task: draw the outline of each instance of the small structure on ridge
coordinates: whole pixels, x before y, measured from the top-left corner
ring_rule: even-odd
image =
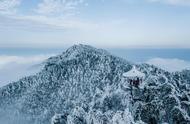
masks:
[[[144,77],[145,79],[145,74],[137,70],[135,66],[133,66],[133,67],[130,71],[123,73],[124,82],[128,83],[131,85],[129,86],[134,86],[138,88],[140,84],[141,85],[142,84]]]

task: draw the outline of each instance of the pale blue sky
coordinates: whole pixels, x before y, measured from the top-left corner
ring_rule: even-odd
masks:
[[[190,48],[190,0],[0,0],[0,47],[30,47],[34,48],[39,47],[49,48],[66,47],[75,44],[82,43],[100,47],[109,47],[114,48],[127,47],[152,47],[156,48],[159,47],[186,48]]]

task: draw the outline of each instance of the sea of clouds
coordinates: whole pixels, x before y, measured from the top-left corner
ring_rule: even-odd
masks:
[[[42,67],[42,64],[47,58],[51,56],[52,55],[42,55],[24,56],[14,56],[4,55],[0,55],[0,86],[3,86],[13,81],[16,81],[23,77],[35,74],[35,73],[39,72]]]

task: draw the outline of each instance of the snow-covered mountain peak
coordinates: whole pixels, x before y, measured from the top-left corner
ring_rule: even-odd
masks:
[[[127,61],[121,58],[114,56],[103,50],[94,48],[86,45],[75,45],[59,55],[52,57],[47,60],[43,69],[36,75],[24,78],[16,82],[10,84],[0,89],[0,122],[6,122],[3,124],[48,124],[52,123],[65,124],[141,124],[145,123],[152,124],[160,124],[164,123],[173,124],[186,124],[190,123],[189,115],[190,117],[190,93],[190,82],[189,71],[180,72],[173,74],[151,65],[145,64],[136,65],[139,71],[145,74],[145,78],[143,81],[143,88],[137,88],[133,87],[129,88],[123,87],[123,73],[129,71],[134,64]]]
[[[85,52],[93,52],[91,51],[99,53],[103,52],[101,53],[105,52],[103,53],[108,53],[108,52],[102,49],[98,49],[94,47],[88,45],[80,44],[78,45],[74,45],[67,49],[66,52],[66,53],[69,52],[67,53],[78,52],[78,53]]]
[[[88,45],[78,44],[80,45],[74,45],[69,48],[64,52],[62,54],[57,56],[51,57],[45,62],[48,63],[59,63],[61,61],[74,60],[72,59],[86,58],[90,56],[107,56],[107,55],[111,56],[110,53],[102,49],[98,49]]]

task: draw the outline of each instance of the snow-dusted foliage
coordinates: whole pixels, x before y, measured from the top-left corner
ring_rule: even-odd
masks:
[[[51,124],[66,124],[67,122],[67,115],[57,114],[56,114],[52,117],[51,122]]]
[[[161,124],[165,123],[172,124],[186,124],[190,123],[190,71],[186,70],[182,72],[170,73],[153,66],[146,64],[136,65],[137,69],[145,74],[145,78],[143,81],[143,87],[139,88],[133,87],[125,87],[127,83],[122,80],[123,73],[129,71],[134,64],[109,54],[108,52],[85,45],[75,45],[60,55],[48,59],[45,63],[43,70],[36,75],[24,78],[16,82],[10,84],[4,87],[0,88],[0,121],[6,124],[147,124]]]

